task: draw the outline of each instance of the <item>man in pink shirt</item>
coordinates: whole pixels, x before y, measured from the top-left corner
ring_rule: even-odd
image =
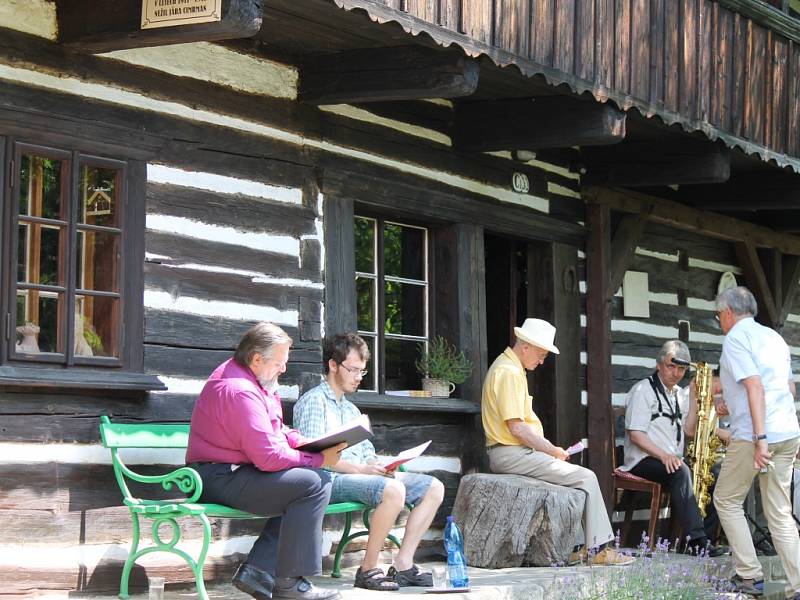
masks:
[[[306,600],[332,600],[340,598],[338,591],[315,588],[305,576],[319,574],[321,570],[321,525],[331,492],[330,476],[321,468],[336,464],[344,444],[314,454],[295,449],[304,441],[300,433],[283,425],[282,407],[276,391],[278,376],[285,371],[292,339],[275,324],[261,322],[249,329],[240,341],[233,357],[219,366],[208,379],[193,410],[186,461],[199,472],[203,482],[202,502],[223,504],[270,518],[234,577],[233,585],[257,599],[282,598]]]

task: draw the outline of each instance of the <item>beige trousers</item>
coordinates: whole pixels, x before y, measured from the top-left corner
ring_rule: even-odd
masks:
[[[713,496],[713,500],[731,549],[737,574],[746,579],[763,579],[763,574],[744,513],[743,504],[752,484],[753,479],[758,476],[763,508],[774,545],[779,555],[788,579],[787,598],[800,591],[800,539],[791,511],[790,488],[793,472],[793,462],[800,446],[800,437],[769,445],[774,465],[766,474],[759,473],[753,466],[754,444],[748,441],[735,440],[730,443],[724,459]]]
[[[583,518],[584,540],[577,540],[573,543],[585,542],[587,547],[592,548],[605,544],[615,538],[596,475],[591,470],[565,461],[558,460],[547,454],[524,446],[496,446],[488,450],[491,471],[495,473],[516,474],[542,480],[554,484],[583,490],[587,494]]]

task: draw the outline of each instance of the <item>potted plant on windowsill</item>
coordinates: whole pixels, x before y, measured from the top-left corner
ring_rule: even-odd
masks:
[[[462,351],[451,345],[442,336],[438,336],[429,342],[427,349],[424,344],[419,345],[420,357],[415,363],[416,369],[422,376],[422,389],[431,392],[432,397],[449,397],[457,385],[463,383],[471,373],[472,367],[471,361],[466,357]]]

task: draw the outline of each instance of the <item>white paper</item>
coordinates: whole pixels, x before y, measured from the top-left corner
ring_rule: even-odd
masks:
[[[411,448],[399,453],[398,455],[389,462],[383,466],[388,469],[391,467],[395,468],[401,464],[418,457],[425,451],[432,441],[430,440],[415,447]]]

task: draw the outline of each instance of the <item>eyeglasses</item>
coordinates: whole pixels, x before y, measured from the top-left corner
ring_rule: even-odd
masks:
[[[685,365],[680,365],[673,363],[667,363],[667,367],[674,370],[681,371],[686,371],[689,367]]]
[[[352,375],[359,375],[364,378],[368,373],[368,369],[358,369],[354,367],[350,367],[342,363],[338,364]]]

